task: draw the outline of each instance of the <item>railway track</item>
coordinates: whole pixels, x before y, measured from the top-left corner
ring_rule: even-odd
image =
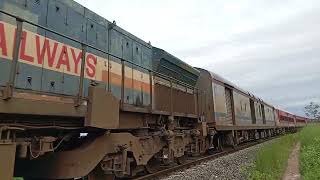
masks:
[[[193,158],[188,160],[183,164],[171,167],[166,168],[154,173],[134,178],[134,180],[142,180],[159,179],[159,178],[167,176],[179,170],[182,170],[187,169],[191,167],[208,161],[216,159],[220,157],[225,156],[250,147],[276,138],[279,137],[278,135],[277,137],[273,137],[266,140],[260,140],[252,142],[248,142],[235,147],[236,148],[227,148],[223,149],[223,151],[216,153],[212,155],[202,156],[195,159]]]

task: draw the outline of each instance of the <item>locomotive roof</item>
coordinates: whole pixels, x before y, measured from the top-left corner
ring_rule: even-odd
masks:
[[[153,56],[152,54],[153,68],[158,72],[163,73],[167,75],[169,75],[181,81],[194,86],[195,85],[200,73],[199,71],[171,54],[162,49],[155,47],[153,47],[152,52]]]
[[[87,8],[78,3],[73,0],[57,0],[70,8],[76,12],[97,23],[103,26],[107,29],[110,24],[114,24],[114,23],[113,23],[99,15]],[[149,48],[152,48],[152,46],[148,43],[134,35],[118,26],[115,24],[115,25],[113,28],[122,34],[128,37],[129,37],[142,45],[143,45]]]
[[[154,54],[154,58],[159,59],[163,58],[171,62],[172,63],[182,67],[190,72],[194,74],[199,74],[199,71],[183,61],[173,55],[162,49],[155,47],[153,47],[155,53]]]

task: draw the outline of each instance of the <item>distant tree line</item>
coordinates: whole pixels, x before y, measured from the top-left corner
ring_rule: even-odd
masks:
[[[305,112],[306,116],[307,116],[312,119],[318,121],[320,121],[320,105],[314,102],[310,102],[306,107],[305,105]]]

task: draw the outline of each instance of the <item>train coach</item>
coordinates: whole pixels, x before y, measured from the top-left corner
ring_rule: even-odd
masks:
[[[308,119],[307,118],[295,115],[295,123],[296,127],[302,127],[306,125],[308,121]]]
[[[133,177],[140,173],[151,173],[157,170],[160,164],[165,165],[182,162],[187,156],[194,156],[220,149],[226,145],[235,146],[242,142],[274,136],[286,130],[304,126],[303,118],[278,110],[266,102],[217,75],[204,69],[194,68],[171,54],[144,41],[75,2],[71,0],[0,0],[0,156],[0,178],[6,180],[16,176],[32,179],[70,179],[82,177],[92,180],[101,179],[110,174],[120,178]]]
[[[295,116],[292,114],[282,110],[277,110],[279,121],[278,127],[282,127],[286,130],[290,130],[294,129],[296,124],[295,120]]]
[[[240,88],[216,74],[203,69],[198,69],[200,72],[200,77],[198,83],[198,88],[206,91],[206,122],[209,128],[218,133],[216,137],[221,138],[219,141],[232,143],[229,145],[233,145],[247,140],[275,135],[276,131],[276,122],[277,120],[275,115],[277,111],[274,107],[268,104],[246,91]]]

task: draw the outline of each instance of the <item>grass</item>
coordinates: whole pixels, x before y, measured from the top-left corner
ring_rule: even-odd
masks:
[[[281,179],[287,165],[287,161],[290,154],[293,146],[297,140],[297,134],[290,134],[277,139],[276,139],[270,144],[265,145],[257,152],[254,164],[246,168],[247,178],[253,180],[268,180]]]
[[[253,180],[276,180],[281,179],[286,168],[287,164],[288,158],[295,143],[299,141],[301,142],[300,157],[300,172],[303,180],[309,180],[320,179],[320,124],[313,124],[305,127],[299,133],[286,135],[280,138],[276,139],[271,143],[264,146],[258,151],[256,155],[254,164],[250,166],[245,168],[244,171],[247,175],[248,179]]]
[[[318,124],[316,125],[310,125],[301,130],[300,135],[301,146],[300,159],[300,171],[301,175],[304,180],[309,180],[320,179],[320,125]]]

